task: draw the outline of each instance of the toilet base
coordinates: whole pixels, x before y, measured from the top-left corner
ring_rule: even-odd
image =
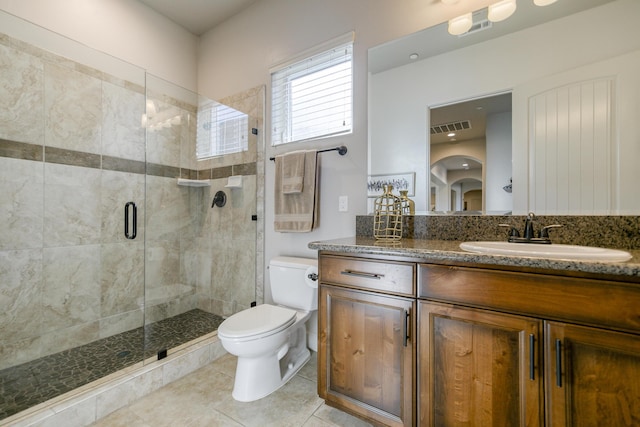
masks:
[[[303,321],[292,332],[287,342],[273,355],[257,357],[238,357],[234,386],[232,395],[235,400],[243,402],[251,402],[267,396],[286,384],[307,362],[310,358],[310,352],[307,346],[306,329]]]

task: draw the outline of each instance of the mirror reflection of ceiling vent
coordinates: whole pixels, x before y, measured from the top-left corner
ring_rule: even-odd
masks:
[[[460,121],[442,124],[434,125],[431,127],[430,132],[432,134],[439,134],[459,131],[464,130],[471,129],[471,124],[469,120]]]
[[[473,23],[470,29],[466,32],[462,34],[458,35],[458,37],[464,37],[484,30],[488,29],[492,27],[492,22],[488,19],[487,12],[487,8],[484,8],[473,13],[472,18]]]
[[[475,22],[472,26],[468,31],[464,33],[459,35],[458,37],[463,37],[488,29],[492,27],[492,22],[488,20],[486,20],[479,22]]]

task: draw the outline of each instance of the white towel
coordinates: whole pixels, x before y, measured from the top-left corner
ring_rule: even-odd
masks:
[[[281,185],[283,194],[290,194],[301,193],[303,189],[305,166],[305,151],[295,151],[281,156],[282,170],[282,181]]]
[[[319,190],[318,186],[319,180],[319,169],[317,166],[317,150],[304,151],[304,175],[302,189],[301,193],[293,193],[287,194],[283,193],[282,188],[283,171],[282,164],[282,156],[276,156],[275,161],[274,206],[275,211],[274,226],[275,231],[284,232],[310,232],[319,225],[319,220],[318,216],[319,208]]]

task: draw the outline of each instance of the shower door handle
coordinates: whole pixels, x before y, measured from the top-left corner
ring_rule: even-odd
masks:
[[[129,202],[125,204],[124,213],[124,233],[126,238],[131,240],[135,239],[137,232],[137,208],[135,202]],[[130,234],[129,232],[129,217],[130,219],[129,210],[130,207],[132,207],[132,213],[131,217],[132,221],[132,229]]]

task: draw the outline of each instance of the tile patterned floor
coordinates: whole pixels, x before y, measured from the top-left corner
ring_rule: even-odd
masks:
[[[91,427],[157,427],[170,426],[193,427],[215,426],[236,427],[276,427],[333,427],[337,426],[364,427],[372,425],[336,409],[326,406],[317,394],[317,358],[314,352],[311,360],[288,383],[272,394],[255,402],[244,403],[236,401],[231,397],[237,357],[226,355],[210,364],[158,390],[94,423]]]
[[[0,371],[0,420],[112,373],[132,365],[156,354],[163,349],[170,349],[216,330],[223,318],[200,310],[191,311],[120,334],[10,368]]]

